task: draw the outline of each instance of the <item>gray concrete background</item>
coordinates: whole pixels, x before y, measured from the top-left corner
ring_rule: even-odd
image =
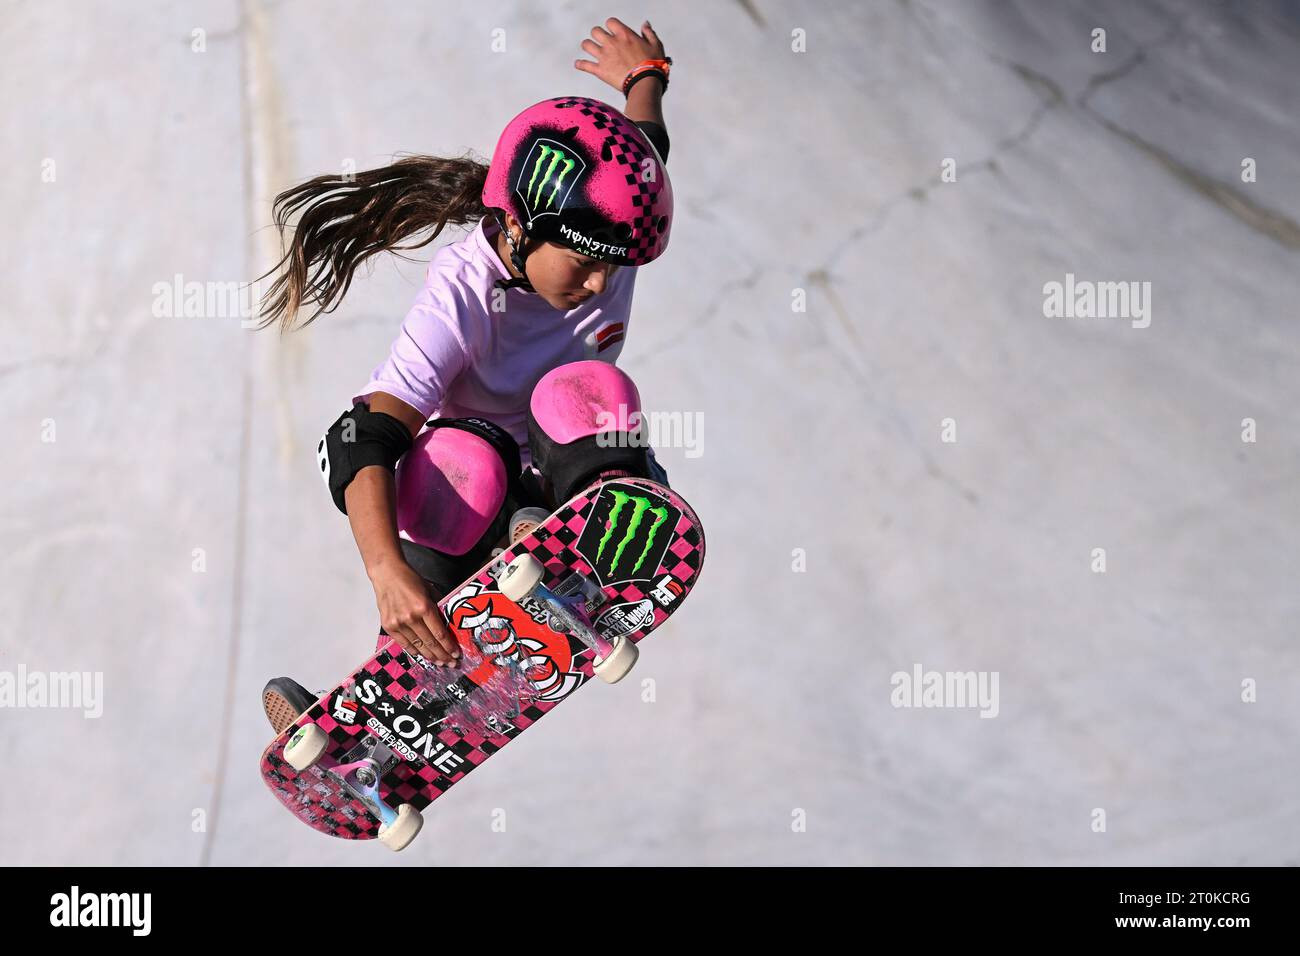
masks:
[[[0,23],[5,232],[0,380],[8,493],[0,497],[0,672],[102,672],[103,716],[67,709],[1,709],[0,862],[32,864],[825,864],[1294,864],[1300,861],[1297,609],[1297,253],[1300,248],[1299,20],[1291,4],[1027,2],[792,3],[753,0],[704,4],[12,3]],[[320,836],[290,819],[261,784],[256,765],[269,735],[257,698],[266,677],[285,672],[318,687],[354,666],[373,645],[374,601],[344,520],[331,508],[314,470],[314,442],[385,352],[423,277],[423,263],[380,259],[335,312],[290,338],[242,329],[238,313],[158,314],[155,284],[246,282],[273,261],[268,203],[277,191],[318,173],[385,164],[397,151],[488,156],[502,125],[527,103],[566,92],[622,100],[571,65],[590,27],[610,16],[654,23],[676,63],[666,105],[678,208],[670,252],[641,274],[623,363],[651,408],[702,416],[703,455],[667,447],[659,455],[708,528],[708,563],[691,604],[645,647],[638,676],[656,681],[651,704],[635,682],[587,690],[433,806],[420,839],[401,856]],[[999,715],[891,707],[891,674],[924,669],[999,672]],[[1152,323],[1043,317],[1043,285],[1065,278],[1152,283]],[[1093,29],[1106,30],[1107,53],[1090,51]],[[1242,419],[1257,422],[1258,441],[1242,442]]]

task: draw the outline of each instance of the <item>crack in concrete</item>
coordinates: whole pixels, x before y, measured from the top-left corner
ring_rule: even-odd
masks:
[[[1101,87],[1127,77],[1147,59],[1148,51],[1175,40],[1184,29],[1181,19],[1151,44],[1139,44],[1135,53],[1121,65],[1092,77],[1074,105],[1110,132],[1130,143],[1194,190],[1253,229],[1290,248],[1300,248],[1300,227],[1290,218],[1252,201],[1239,191],[1189,167],[1165,151],[1101,115],[1087,104],[1089,97]],[[807,272],[807,282],[822,291],[853,348],[833,350],[835,360],[848,370],[851,379],[871,398],[871,390],[856,362],[846,360],[850,353],[864,360],[864,344],[855,331],[850,315],[833,291],[833,267],[860,239],[879,230],[895,207],[906,200],[923,201],[938,186],[944,185],[939,174],[884,202],[868,220],[852,229],[822,265]],[[985,56],[1011,70],[1040,95],[1040,101],[1020,128],[996,141],[993,151],[982,159],[963,164],[963,176],[998,171],[997,158],[1019,147],[1031,137],[1048,113],[1068,102],[1063,89],[1049,77],[986,49]],[[918,440],[907,421],[892,413],[894,423],[916,451],[929,474],[953,487],[973,504],[978,504],[978,495],[946,475]]]
[[[1254,231],[1266,236],[1291,250],[1300,250],[1300,224],[1283,214],[1256,202],[1240,191],[1217,179],[1194,169],[1152,143],[1146,141],[1134,133],[1094,113],[1098,122],[1161,165],[1168,172],[1203,197],[1216,205]]]
[[[742,289],[752,289],[757,283],[763,272],[762,267],[754,268],[746,277],[729,280],[718,287],[718,291],[713,299],[696,318],[688,320],[685,331],[676,334],[666,341],[638,352],[635,359],[638,363],[657,356],[671,348],[678,348],[687,337],[698,334],[698,330],[707,325],[720,314],[722,303],[731,292]]]
[[[1076,101],[1078,107],[1106,129],[1152,159],[1178,180],[1252,229],[1291,249],[1300,249],[1300,225],[1284,214],[1262,205],[1227,183],[1199,171],[1178,159],[1169,152],[1101,114],[1089,104],[1093,94],[1103,87],[1126,77],[1146,61],[1148,52],[1174,41],[1183,33],[1185,18],[1173,23],[1166,34],[1149,44],[1138,44],[1134,56],[1113,70],[1094,75]]]
[[[738,4],[755,25],[761,29],[766,27],[766,22],[752,1],[753,0],[737,0]]]

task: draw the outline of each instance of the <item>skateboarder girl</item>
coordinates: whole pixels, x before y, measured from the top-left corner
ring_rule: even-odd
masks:
[[[378,252],[419,248],[433,241],[448,224],[477,224],[463,239],[439,249],[388,356],[322,439],[317,449],[321,472],[337,507],[347,515],[376,597],[383,632],[440,666],[455,665],[459,647],[437,607],[439,598],[485,564],[494,549],[517,537],[591,481],[625,474],[667,480],[650,451],[635,435],[641,404],[633,381],[614,366],[627,330],[637,267],[658,258],[667,246],[672,220],[672,188],[664,165],[670,144],[660,105],[672,63],[648,21],[638,33],[612,17],[580,44],[590,60],[577,60],[574,67],[607,82],[627,98],[622,112],[597,100],[571,96],[545,100],[516,115],[500,136],[489,167],[467,158],[411,157],[351,177],[319,176],[276,196],[274,218],[288,247],[267,297],[264,321],[288,330],[307,303],[317,307],[302,325],[337,307],[360,264]],[[316,700],[314,695],[289,678],[275,678],[263,689],[264,708],[278,733]]]

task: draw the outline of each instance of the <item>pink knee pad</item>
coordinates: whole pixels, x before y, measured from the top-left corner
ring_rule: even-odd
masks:
[[[604,430],[632,431],[639,420],[641,408],[640,396],[630,377],[613,365],[596,359],[563,365],[546,374],[534,388],[530,401],[530,412],[538,427],[556,444],[568,444]]]
[[[416,543],[448,555],[464,555],[476,546],[497,519],[506,498],[509,476],[501,455],[488,441],[476,434],[452,426],[427,430],[417,437],[411,449],[401,459],[396,470],[397,520],[399,532]]]
[[[586,483],[601,477],[619,474],[647,477],[648,471],[645,447],[637,433],[640,425],[641,401],[635,385],[625,373],[606,362],[590,360],[565,364],[546,374],[533,389],[529,410],[529,439],[534,465],[551,481],[557,504],[568,499]]]

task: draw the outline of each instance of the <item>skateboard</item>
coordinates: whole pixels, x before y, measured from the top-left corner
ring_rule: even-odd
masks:
[[[423,809],[594,677],[615,684],[636,664],[639,642],[675,613],[698,580],[705,552],[704,532],[693,510],[674,490],[648,479],[618,478],[586,488],[438,603],[463,654],[456,667],[436,667],[391,639],[277,736],[263,752],[260,774],[283,805],[315,830],[343,839],[376,840],[399,851],[419,833]]]

